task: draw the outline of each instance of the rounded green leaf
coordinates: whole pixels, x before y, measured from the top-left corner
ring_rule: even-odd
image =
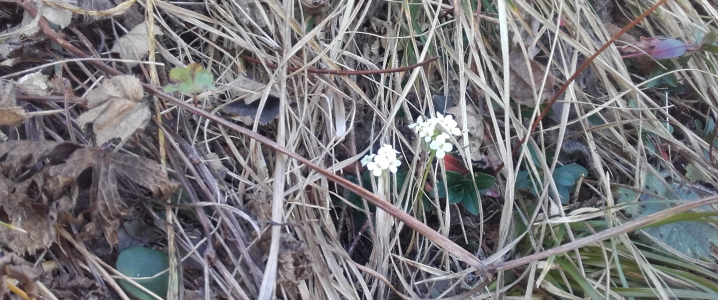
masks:
[[[449,186],[455,185],[456,184],[461,181],[465,179],[463,175],[459,173],[451,171],[446,171],[447,182]]]
[[[478,195],[475,194],[477,193],[470,192],[472,193],[467,193],[462,202],[463,206],[473,215],[477,215],[479,213],[480,205],[479,207]]]
[[[457,185],[453,186],[450,186],[448,190],[448,194],[447,196],[450,204],[454,204],[460,202],[465,198],[468,191],[467,191],[463,185]]]
[[[574,179],[578,179],[582,176],[587,176],[588,172],[583,166],[573,163],[575,164],[568,164],[563,166],[558,169],[560,169],[564,172],[568,172],[572,175]]]
[[[496,179],[492,176],[488,174],[482,173],[476,173],[474,177],[474,181],[476,182],[476,186],[478,190],[483,190],[489,188],[494,184]]]
[[[557,186],[570,186],[574,184],[575,180],[573,176],[570,172],[563,170],[559,168],[554,171],[554,172],[552,176]]]
[[[139,284],[164,299],[165,299],[168,290],[169,272],[167,271],[169,267],[169,259],[167,255],[160,251],[139,246],[126,249],[120,253],[116,262],[116,269],[125,276],[133,278],[146,278],[144,279],[133,279]],[[131,283],[121,279],[120,284],[127,292],[140,299],[145,300],[156,299],[147,293],[141,290]]]

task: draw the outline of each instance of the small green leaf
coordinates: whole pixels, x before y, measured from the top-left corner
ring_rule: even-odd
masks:
[[[573,177],[573,178],[577,180],[578,179],[582,176],[587,176],[588,172],[583,166],[573,163],[575,164],[568,164],[560,167],[561,171],[570,173]]]
[[[213,76],[210,72],[206,70],[200,65],[196,63],[191,63],[185,68],[175,68],[170,71],[170,81],[177,83],[177,87],[171,86],[164,87],[166,92],[173,92],[178,91],[187,94],[197,94],[214,87],[214,81]]]
[[[701,47],[702,50],[718,54],[718,46],[711,44],[703,44]]]
[[[463,206],[473,215],[477,215],[479,212],[479,208],[480,208],[477,194],[473,192],[469,192],[471,193],[467,193],[462,202]]]
[[[552,175],[552,176],[557,186],[566,186],[566,187],[574,185],[575,181],[573,175],[569,172],[561,170],[561,168],[557,168]]]
[[[152,277],[145,279],[133,279],[139,284],[164,299],[166,296],[169,284],[169,259],[167,255],[160,251],[143,247],[132,247],[121,252],[118,257],[116,263],[116,269],[125,276],[133,278]],[[155,298],[136,287],[131,283],[122,279],[119,284],[129,293],[142,300],[151,300]]]
[[[716,39],[718,36],[715,31],[710,31],[701,38],[698,43],[699,44],[703,45],[704,44],[711,44],[716,41]]]
[[[563,204],[567,204],[569,202],[570,198],[570,193],[569,186],[562,185],[558,185],[557,183],[557,189],[559,193],[561,203]]]
[[[451,186],[456,184],[459,182],[460,182],[466,178],[461,174],[457,172],[450,171],[446,171],[447,182],[449,186]]]
[[[699,171],[693,164],[689,164],[686,168],[686,172],[685,176],[693,183],[697,181],[703,181],[707,182],[709,181],[704,174]]]
[[[437,185],[437,193],[439,198],[443,198],[446,197],[446,187],[444,181],[438,181],[436,185]]]
[[[515,189],[522,189],[530,186],[532,182],[528,172],[524,170],[517,173],[515,185]]]
[[[474,177],[474,181],[476,182],[476,186],[478,190],[483,190],[489,188],[494,184],[496,179],[492,176],[488,174],[482,173],[476,173]]]
[[[457,185],[449,187],[448,194],[448,200],[450,204],[454,204],[462,201],[466,196],[468,192],[463,185]]]

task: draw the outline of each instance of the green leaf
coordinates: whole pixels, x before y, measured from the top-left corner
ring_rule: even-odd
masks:
[[[703,44],[701,47],[702,50],[718,54],[718,46],[711,44]]]
[[[559,193],[560,200],[562,204],[568,204],[568,203],[570,199],[570,193],[569,186],[559,185],[557,185],[557,189]]]
[[[677,215],[673,217],[677,222],[643,229],[641,232],[651,236],[679,252],[690,256],[694,258],[715,261],[712,255],[714,247],[718,246],[718,234],[713,225],[708,223],[711,217],[707,216],[699,218],[700,222],[694,221],[680,221],[694,218],[697,216],[696,212],[711,212],[707,209],[697,209],[692,212],[681,215]],[[639,214],[634,215],[634,219],[643,217],[647,215],[667,209],[675,204],[645,195],[641,196],[641,202],[643,209]],[[706,195],[699,194],[687,187],[673,182],[671,186],[676,193],[673,197],[676,197],[683,202],[688,201],[696,201]],[[712,222],[718,222],[714,217]],[[666,187],[661,184],[665,190]]]
[[[496,179],[492,176],[488,174],[482,173],[476,173],[474,177],[474,181],[476,182],[476,188],[479,190],[483,190],[489,188],[495,183]]]
[[[573,177],[573,178],[577,180],[578,179],[582,176],[587,176],[588,172],[583,166],[573,163],[575,164],[568,164],[560,167],[561,171],[570,173]]]
[[[528,172],[524,170],[517,173],[517,175],[515,185],[515,189],[522,189],[530,186],[532,182],[530,176]]]
[[[716,37],[718,36],[715,31],[710,31],[701,38],[698,43],[699,44],[703,45],[704,44],[711,44],[716,41]]]
[[[169,93],[177,91],[187,94],[197,94],[214,87],[214,81],[213,76],[210,72],[206,70],[200,65],[196,63],[191,63],[185,68],[175,68],[170,71],[170,81],[177,83],[177,86],[166,86],[165,91]]]
[[[133,278],[152,277],[145,279],[133,279],[139,284],[163,299],[166,298],[169,282],[169,259],[167,255],[160,251],[143,247],[132,247],[121,252],[118,257],[116,263],[116,269],[125,276]],[[131,283],[122,279],[119,284],[129,293],[142,300],[150,300],[155,298],[136,287]]]
[[[699,171],[693,164],[689,164],[686,168],[686,172],[685,176],[693,183],[697,181],[704,181],[708,182],[709,181],[704,174]]]
[[[570,186],[574,185],[575,181],[574,177],[573,176],[570,172],[565,172],[559,168],[554,171],[553,175],[552,176],[557,186]]]
[[[468,192],[465,187],[466,186],[460,185],[453,185],[455,186],[450,186],[448,192],[448,199],[450,204],[454,204],[462,201],[466,196]]]
[[[606,298],[599,293],[576,266],[567,260],[559,256],[555,256],[554,260],[569,276],[571,278],[577,282],[585,294],[584,297],[589,297],[593,300],[601,300]]]
[[[463,206],[473,215],[478,215],[480,207],[479,205],[478,196],[477,194],[473,192],[468,192],[470,193],[466,193],[466,195],[462,201]]]
[[[446,179],[449,186],[453,186],[453,185],[457,184],[465,179],[465,178],[461,173],[450,171],[446,171]]]

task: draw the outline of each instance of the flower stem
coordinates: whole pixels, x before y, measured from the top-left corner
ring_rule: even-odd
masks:
[[[431,153],[425,168],[421,183],[419,187],[418,192],[416,198],[417,207],[420,209],[416,211],[417,216],[423,209],[422,193],[424,190],[429,171],[431,167],[432,163],[434,157],[436,152],[434,151],[430,151]]]

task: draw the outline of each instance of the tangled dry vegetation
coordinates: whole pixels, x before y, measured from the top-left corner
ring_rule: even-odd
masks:
[[[302,299],[520,299],[718,298],[715,219],[717,102],[716,7],[707,1],[668,1],[618,39],[573,80],[568,80],[591,55],[654,3],[641,0],[552,1],[335,1],[315,0],[281,1],[20,0],[0,3],[0,112],[0,272],[4,297],[54,299]],[[156,249],[167,261],[163,287],[151,294],[133,291],[117,255],[135,246]],[[437,113],[454,115],[462,132],[454,139],[452,156],[436,159],[408,125]],[[399,151],[401,166],[379,185],[358,161],[387,144]],[[353,188],[346,182],[360,183],[376,195]]]

